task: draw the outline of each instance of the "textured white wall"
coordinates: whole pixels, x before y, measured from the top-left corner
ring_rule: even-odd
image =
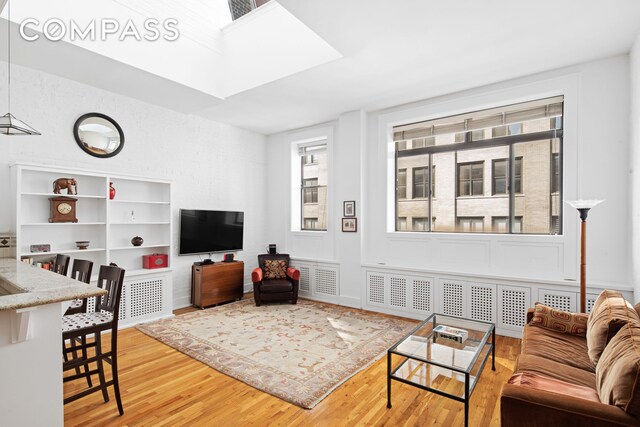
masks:
[[[629,146],[630,188],[629,194],[630,204],[630,215],[628,227],[631,231],[630,236],[630,260],[631,280],[634,287],[634,295],[636,303],[640,301],[640,34],[638,34],[630,54],[631,107],[630,122],[631,137]]]
[[[173,265],[174,307],[189,305],[191,265],[198,257],[177,257],[179,208],[245,211],[244,251],[238,254],[238,258],[245,261],[245,283],[250,283],[250,270],[257,264],[256,256],[265,246],[265,216],[266,138],[262,135],[193,116],[179,113],[45,73],[18,66],[12,66],[12,114],[33,126],[44,135],[36,137],[0,137],[0,201],[0,230],[10,229],[10,214],[14,207],[10,205],[9,163],[15,161],[36,163],[162,178],[173,181],[174,258]],[[88,112],[100,112],[112,117],[121,125],[125,135],[125,146],[120,154],[110,159],[100,159],[89,156],[78,147],[72,133],[74,123],[79,116]],[[7,87],[3,84],[0,88],[0,115],[6,111]],[[6,62],[0,64],[0,81],[6,81]]]

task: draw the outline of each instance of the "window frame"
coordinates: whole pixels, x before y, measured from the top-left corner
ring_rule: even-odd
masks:
[[[485,161],[483,160],[481,161],[466,162],[460,163],[456,163],[456,197],[469,197],[484,196],[484,165]],[[460,194],[461,186],[460,188],[461,180],[461,167],[470,167],[469,172],[469,179],[468,181],[470,194]],[[481,186],[482,192],[478,194],[473,193],[474,183],[473,172],[474,166],[478,166],[482,173],[481,182]],[[474,180],[477,181],[477,178]]]
[[[509,159],[515,159],[510,163],[509,174],[514,177],[508,180],[510,186],[518,190],[509,195],[509,211],[510,218],[514,218],[515,204],[515,196],[523,194],[525,177],[524,160],[522,156],[514,157],[514,145],[521,143],[551,140],[552,154],[559,158],[558,194],[550,192],[549,196],[558,199],[560,203],[555,202],[559,213],[559,233],[514,233],[518,235],[542,236],[565,235],[562,225],[565,212],[562,202],[565,192],[562,183],[564,179],[563,174],[565,167],[565,126],[567,110],[567,94],[558,94],[550,97],[531,97],[526,101],[510,103],[494,103],[495,107],[475,110],[458,110],[453,116],[471,115],[494,109],[502,109],[506,111],[509,107],[520,104],[547,102],[560,103],[560,112],[556,115],[548,118],[551,122],[548,130],[524,130],[524,126],[518,125],[517,129],[511,125],[503,125],[506,135],[496,137],[488,136],[482,140],[472,138],[472,131],[461,133],[455,133],[455,142],[415,149],[410,149],[399,151],[395,149],[394,158],[389,158],[391,167],[398,168],[398,158],[424,155],[428,155],[428,160],[425,164],[432,165],[434,154],[443,153],[454,153],[457,159],[457,153],[461,151],[505,146],[509,147]],[[446,119],[451,116],[431,113],[426,119],[415,116],[408,120],[399,118],[389,122],[391,138],[390,143],[394,145],[403,138],[395,139],[396,132],[405,132],[405,130],[396,131],[396,128],[421,123]],[[493,177],[487,177],[483,170],[483,194],[478,197],[488,197],[493,191],[493,185],[491,190],[484,188],[485,180],[490,178],[493,182]],[[472,196],[459,196],[458,164],[456,162],[455,176],[455,197],[474,197]],[[395,218],[398,214],[398,201],[396,197],[396,203],[388,207],[395,206],[395,211],[386,210],[394,220],[386,224],[396,224]],[[428,233],[452,233],[449,231],[435,231],[430,223]],[[429,197],[427,213],[431,214],[431,204],[433,197]],[[516,174],[515,162],[520,164],[520,173]],[[401,231],[396,228],[387,230],[391,232]],[[460,141],[456,138],[461,135],[465,135]],[[524,120],[520,123],[525,124],[528,120]],[[519,185],[515,182],[519,177]],[[461,233],[454,230],[454,234]]]

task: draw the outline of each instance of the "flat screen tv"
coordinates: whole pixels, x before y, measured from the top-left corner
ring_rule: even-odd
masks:
[[[205,254],[219,252],[239,251],[243,249],[244,212],[230,211],[191,210],[180,209],[179,255]]]

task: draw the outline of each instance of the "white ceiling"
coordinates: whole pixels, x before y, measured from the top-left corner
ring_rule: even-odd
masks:
[[[118,71],[119,81],[76,71],[69,75],[51,53],[35,52],[35,44],[22,46],[14,61],[171,108],[267,134],[335,119],[340,113],[358,109],[375,110],[600,58],[627,53],[640,29],[640,0],[540,0],[527,2],[510,0],[279,0],[280,4],[341,54],[341,58],[245,91],[222,100],[170,81],[104,58],[101,69],[107,66]],[[65,60],[76,64],[95,60],[92,53],[84,51],[65,52]],[[170,97],[158,97],[159,88],[165,88]],[[132,84],[148,78],[147,85]],[[34,58],[43,55],[38,64]]]

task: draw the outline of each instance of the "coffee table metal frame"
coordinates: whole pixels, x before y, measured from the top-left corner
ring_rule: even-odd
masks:
[[[433,313],[410,332],[391,347],[387,353],[387,408],[391,408],[391,381],[394,380],[464,403],[464,425],[468,426],[468,414],[470,397],[484,368],[490,352],[492,357],[492,370],[495,371],[495,326],[493,323],[436,313]],[[396,348],[429,322],[433,322],[433,329],[435,327],[439,316],[446,319],[453,319],[466,323],[483,325],[488,328],[481,340],[479,345],[467,369],[463,369],[458,367],[445,364],[417,356],[413,354],[404,354]],[[440,390],[417,383],[395,375],[397,371],[403,367],[409,359],[457,372],[464,375],[464,396],[462,397]],[[491,351],[486,352],[480,366],[474,382],[470,385],[470,374],[477,362],[479,357],[483,350],[487,345]],[[392,356],[393,354],[406,358],[394,369],[392,369]],[[431,335],[425,338],[435,340],[432,330]],[[491,335],[491,342],[488,342],[489,335]]]

